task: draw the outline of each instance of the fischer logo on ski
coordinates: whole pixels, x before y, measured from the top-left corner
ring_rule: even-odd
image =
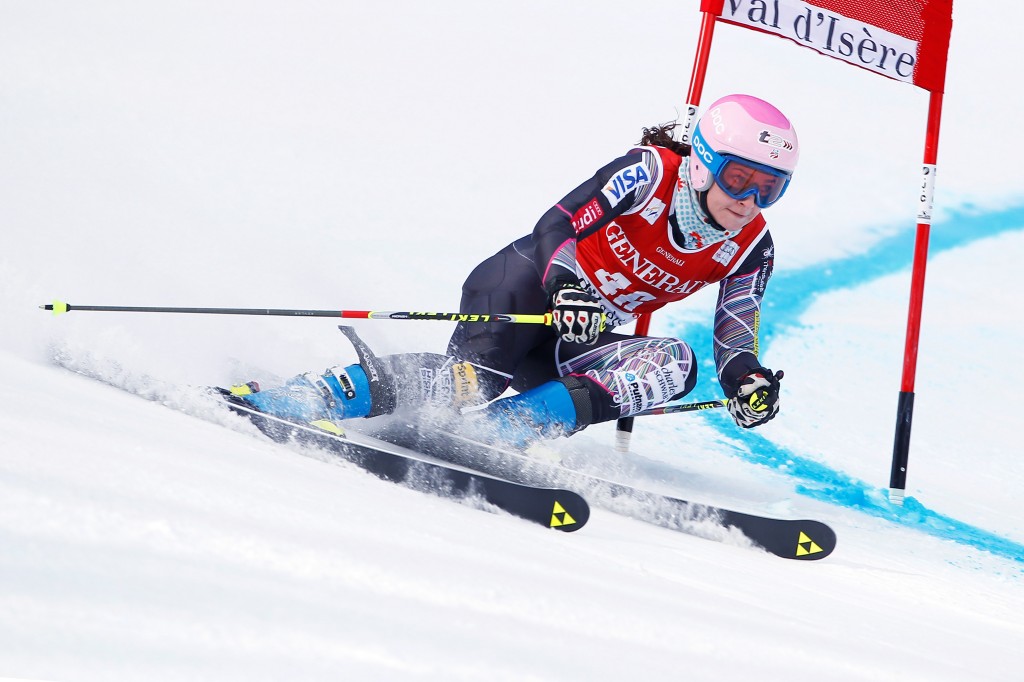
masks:
[[[551,521],[549,527],[554,528],[559,528],[565,526],[574,525],[578,522],[568,513],[560,503],[556,500],[554,503],[552,512]]]
[[[799,535],[795,556],[799,557],[819,553],[824,551],[823,548],[816,543],[805,533],[802,530]]]

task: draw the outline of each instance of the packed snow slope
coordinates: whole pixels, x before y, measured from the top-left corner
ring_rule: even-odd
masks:
[[[1024,66],[1012,50],[991,64],[992,45],[1011,44],[1024,12],[1011,0],[957,4],[946,89],[936,207],[918,370],[907,506],[894,509],[886,500],[903,342],[927,93],[821,57],[781,40],[726,25],[717,30],[704,100],[742,91],[770,99],[794,119],[803,145],[801,167],[784,201],[766,212],[778,248],[764,315],[762,361],[784,371],[782,415],[761,430],[741,432],[720,412],[638,419],[632,455],[614,453],[612,425],[600,425],[554,446],[609,479],[755,513],[824,520],[839,533],[837,552],[820,563],[785,561],[735,542],[715,543],[595,509],[587,528],[569,535],[383,482],[321,453],[276,445],[195,397],[194,387],[258,378],[266,383],[354,358],[331,320],[73,312],[56,318],[37,309],[43,303],[274,308],[443,310],[457,308],[461,281],[475,263],[529,230],[550,204],[639,139],[641,127],[674,119],[683,103],[699,26],[699,2],[582,3],[330,2],[0,2],[0,443],[0,677],[51,680],[305,679],[446,680],[790,679],[801,674],[829,680],[1017,680],[1024,634],[1024,555],[1016,352],[1024,342],[1015,275],[1024,256],[1024,201],[1015,170],[1019,143],[1011,130],[1024,96],[1004,79]],[[656,315],[653,331],[690,340],[705,362],[694,400],[717,397],[709,345],[713,290]],[[366,322],[358,330],[379,352],[442,350],[451,328],[445,323]]]

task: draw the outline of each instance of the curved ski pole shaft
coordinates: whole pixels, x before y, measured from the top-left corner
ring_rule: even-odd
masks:
[[[52,311],[55,315],[72,311],[113,312],[179,313],[198,314],[318,317],[381,320],[417,320],[463,322],[502,322],[506,323],[551,325],[552,320],[550,313],[540,314],[514,314],[506,313],[480,314],[452,312],[380,311],[354,310],[259,309],[243,308],[154,307],[150,306],[110,306],[72,305],[58,300],[52,303],[41,305],[41,309]]]

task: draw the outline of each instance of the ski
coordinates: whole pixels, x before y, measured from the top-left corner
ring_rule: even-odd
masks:
[[[373,433],[376,437],[486,473],[522,483],[536,485],[560,485],[585,495],[592,504],[629,517],[670,529],[718,541],[727,540],[733,532],[739,532],[752,543],[781,558],[808,561],[820,560],[830,555],[836,547],[837,538],[833,529],[821,521],[809,519],[782,519],[741,512],[652,492],[610,481],[549,462],[541,461],[522,453],[506,450],[445,432],[430,432],[395,423]]]
[[[322,449],[339,456],[381,479],[398,483],[416,490],[458,500],[478,498],[514,516],[564,532],[573,532],[583,527],[589,519],[590,509],[586,500],[579,494],[569,490],[510,481],[398,448],[393,444],[357,434],[348,435],[333,422],[325,421],[302,424],[260,412],[223,389],[218,390],[234,412],[247,418],[262,432],[276,442],[297,442]]]

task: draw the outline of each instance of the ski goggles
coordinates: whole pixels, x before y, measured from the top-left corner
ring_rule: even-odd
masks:
[[[698,131],[694,131],[692,153],[698,153],[700,160],[704,162],[719,188],[730,197],[738,201],[753,195],[755,203],[761,208],[767,208],[777,202],[784,195],[793,173],[728,154],[719,154],[713,151],[701,136]]]

